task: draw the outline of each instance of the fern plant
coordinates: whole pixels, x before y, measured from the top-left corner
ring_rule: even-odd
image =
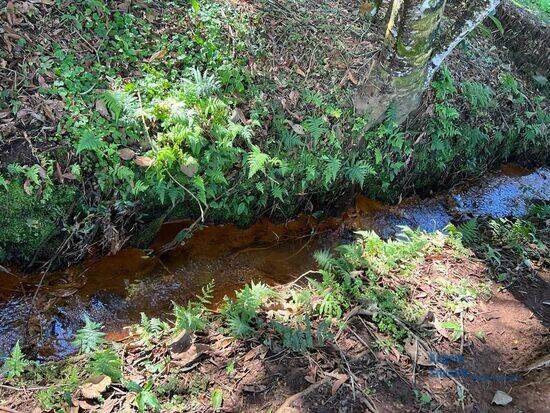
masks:
[[[222,309],[222,313],[226,320],[230,334],[236,337],[245,337],[249,335],[254,331],[252,327],[252,321],[257,317],[257,312],[265,300],[275,296],[275,292],[265,284],[261,282],[257,283],[252,282],[237,292],[234,300],[224,297],[224,305]]]
[[[107,349],[102,351],[96,351],[92,353],[87,367],[91,375],[105,375],[110,377],[115,382],[120,382],[122,378],[122,361],[116,352],[111,349]]]
[[[105,333],[101,332],[102,324],[92,321],[87,315],[84,318],[85,326],[78,330],[72,343],[76,347],[83,353],[92,353],[105,343],[104,339]]]
[[[202,294],[197,296],[197,301],[189,301],[185,306],[181,306],[174,303],[174,310],[175,320],[174,324],[176,331],[180,331],[184,330],[190,332],[203,331],[207,325],[206,315],[210,312],[206,306],[212,301],[214,286],[214,280],[213,280],[201,289]]]
[[[273,320],[271,324],[274,329],[282,338],[282,343],[283,347],[295,352],[302,353],[313,348],[323,346],[325,342],[330,336],[327,323],[323,321],[319,325],[316,332],[313,331],[310,318],[305,314],[301,319],[297,319],[294,326],[288,326]]]
[[[7,357],[5,361],[1,371],[3,375],[7,378],[11,378],[20,377],[24,372],[26,368],[30,366],[31,363],[25,357],[22,351],[18,340],[11,352],[9,357]]]
[[[490,108],[494,106],[495,103],[494,98],[494,93],[492,89],[488,86],[477,82],[465,82],[461,84],[462,93],[470,104],[472,109],[474,112],[483,111]]]
[[[479,230],[478,220],[474,218],[463,223],[458,225],[457,230],[461,233],[462,239],[466,244],[472,244],[478,241],[480,237]]]

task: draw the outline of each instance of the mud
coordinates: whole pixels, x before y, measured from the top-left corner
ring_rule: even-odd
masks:
[[[89,259],[82,264],[63,271],[45,274],[41,284],[42,274],[21,275],[14,272],[0,274],[0,356],[5,355],[19,339],[38,360],[58,359],[75,352],[70,341],[77,329],[81,327],[83,315],[103,323],[110,339],[123,337],[123,327],[139,320],[141,311],[152,316],[164,314],[176,303],[185,303],[211,280],[216,281],[214,303],[220,303],[225,295],[230,295],[250,281],[263,281],[272,285],[284,283],[315,267],[313,252],[353,239],[353,230],[373,230],[383,237],[398,236],[403,226],[431,231],[442,230],[450,223],[477,216],[503,217],[524,215],[531,201],[550,201],[550,170],[542,168],[533,172],[507,164],[498,174],[487,177],[473,186],[453,190],[450,194],[422,200],[411,198],[396,206],[390,206],[358,196],[354,204],[340,216],[321,220],[308,216],[301,216],[290,222],[277,224],[264,219],[245,230],[234,225],[206,226],[200,229],[183,245],[161,255],[155,253],[171,242],[180,231],[188,226],[189,222],[172,222],[164,225],[149,250],[128,248],[113,256]],[[32,299],[39,285],[38,295]]]

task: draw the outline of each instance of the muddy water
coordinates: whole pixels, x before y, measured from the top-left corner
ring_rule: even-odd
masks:
[[[104,324],[110,339],[120,338],[125,325],[139,320],[141,311],[153,316],[169,312],[173,302],[184,303],[210,281],[215,280],[215,298],[216,302],[253,280],[276,284],[286,283],[314,266],[313,252],[353,238],[352,231],[370,229],[385,237],[395,236],[403,225],[428,231],[442,230],[449,222],[475,216],[519,216],[525,213],[532,200],[550,201],[550,169],[531,171],[508,165],[500,173],[490,176],[473,186],[454,190],[450,194],[422,200],[411,198],[397,206],[389,206],[359,196],[351,207],[340,216],[320,221],[306,215],[286,223],[276,224],[264,219],[245,230],[233,225],[208,226],[198,230],[186,244],[159,256],[155,252],[172,240],[177,233],[186,227],[187,222],[174,222],[164,225],[150,250],[124,249],[114,256],[92,259],[63,271],[46,274],[33,306],[32,298],[42,274],[22,275],[0,272],[0,356],[5,355],[18,339],[25,343],[38,359],[47,360],[66,356],[74,351],[70,342],[84,314]]]

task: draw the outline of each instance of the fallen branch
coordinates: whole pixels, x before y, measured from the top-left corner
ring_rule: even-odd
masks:
[[[321,386],[329,382],[330,378],[328,377],[320,381],[309,386],[309,387],[302,391],[293,395],[286,399],[284,403],[277,409],[275,413],[291,413],[299,410],[291,407],[294,402],[303,397],[311,393]]]

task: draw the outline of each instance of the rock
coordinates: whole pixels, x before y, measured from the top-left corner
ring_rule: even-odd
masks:
[[[492,404],[501,406],[505,406],[512,402],[513,398],[505,392],[498,390],[495,394],[492,401]]]

